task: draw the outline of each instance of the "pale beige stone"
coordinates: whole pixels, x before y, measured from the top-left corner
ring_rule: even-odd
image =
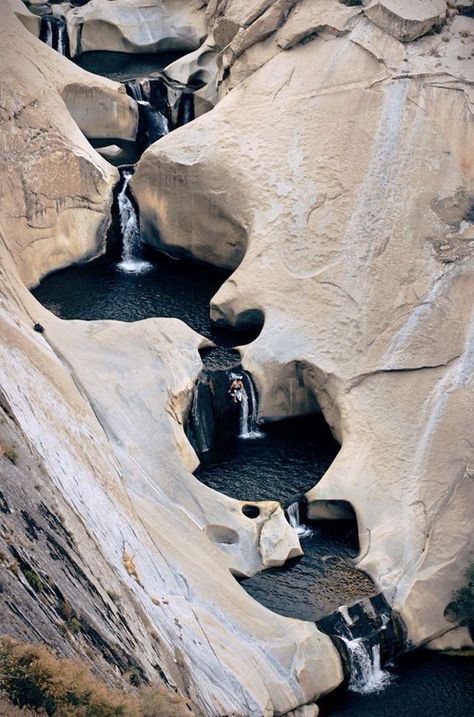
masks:
[[[73,56],[82,52],[101,50],[135,53],[145,52],[147,53],[171,50],[193,50],[199,47],[205,38],[207,30],[203,3],[199,0],[188,0],[184,3],[178,0],[116,0],[112,3],[107,0],[92,0],[86,5],[68,10],[65,14]]]
[[[261,417],[271,420],[306,411],[318,401],[343,448],[324,478],[307,494],[311,510],[318,511],[318,501],[346,501],[356,510],[361,548],[359,567],[369,572],[405,621],[413,644],[421,644],[449,627],[443,612],[460,584],[474,547],[471,526],[473,486],[469,467],[473,453],[466,435],[473,398],[472,365],[473,248],[470,211],[446,223],[437,207],[454,205],[460,192],[474,204],[474,127],[469,85],[465,84],[465,61],[442,55],[444,74],[421,58],[413,75],[407,62],[416,52],[393,38],[384,52],[384,33],[359,16],[340,38],[325,34],[275,55],[242,82],[231,80],[240,58],[228,64],[231,89],[213,111],[150,148],[141,159],[132,185],[141,209],[144,235],[149,242],[236,270],[211,301],[211,317],[237,327],[260,311],[266,321],[256,342],[243,348],[243,364],[252,374],[259,390]],[[443,41],[435,35],[421,39],[424,58]],[[271,38],[266,37],[241,54],[267,52]]]
[[[6,0],[8,4],[21,22],[29,32],[38,37],[40,33],[40,27],[41,19],[30,11],[21,0]]]
[[[372,0],[365,9],[366,16],[384,31],[403,42],[410,42],[430,31],[434,26],[443,24],[446,16],[447,8],[446,0]]]
[[[106,222],[116,172],[91,148],[69,114],[57,91],[68,85],[68,62],[35,40],[2,10],[1,45],[7,71],[1,88],[10,91],[8,104],[2,101],[3,142],[1,146],[3,211],[0,217],[0,384],[2,395],[18,427],[39,456],[54,489],[68,505],[68,529],[81,522],[101,559],[107,563],[126,599],[127,625],[143,646],[139,662],[148,678],[156,680],[156,660],[168,679],[205,714],[283,714],[335,687],[343,679],[339,657],[329,638],[320,633],[315,625],[278,616],[251,600],[230,573],[251,574],[265,565],[275,564],[300,551],[297,538],[276,502],[259,503],[260,515],[255,521],[242,515],[240,501],[231,500],[201,485],[191,474],[197,459],[183,433],[183,418],[201,363],[197,349],[205,341],[178,320],[150,320],[133,324],[117,322],[64,322],[51,315],[32,298],[23,283],[34,284],[44,272],[101,250],[97,224]],[[261,540],[260,532],[269,523],[274,540]],[[44,334],[33,332],[33,322],[42,323]]]
[[[430,641],[426,646],[429,649],[440,651],[449,650],[461,650],[472,649],[474,646],[470,631],[467,627],[457,627]]]

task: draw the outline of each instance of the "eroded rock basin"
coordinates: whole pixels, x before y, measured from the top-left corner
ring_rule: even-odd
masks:
[[[209,322],[209,301],[226,278],[226,274],[206,266],[174,260],[151,252],[145,258],[150,264],[144,271],[124,272],[116,261],[105,257],[85,265],[79,265],[51,274],[34,291],[35,296],[49,309],[64,319],[108,319],[135,321],[153,316],[179,317],[200,333],[228,347],[252,338],[226,334],[215,329]],[[221,444],[201,456],[201,464],[196,473],[198,478],[207,485],[232,497],[250,501],[276,499],[286,505],[317,483],[332,462],[339,448],[321,414],[260,426],[262,437],[251,440],[238,438]],[[314,621],[346,604],[377,593],[371,580],[353,566],[358,550],[355,526],[341,523],[336,527],[321,522],[310,526],[311,532],[301,537],[304,556],[279,568],[273,568],[241,582],[243,589],[272,611],[289,617]],[[404,658],[384,692],[368,695],[340,692],[322,702],[322,713],[328,717],[371,717],[412,716],[415,704],[417,714],[423,717],[448,714],[463,716],[466,705],[474,703],[474,691],[466,689],[466,682],[473,674],[474,658],[455,659],[426,652]],[[211,360],[219,367],[238,362],[238,356],[224,346]]]

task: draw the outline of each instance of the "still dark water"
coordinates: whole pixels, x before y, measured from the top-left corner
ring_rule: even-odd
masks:
[[[137,54],[102,51],[90,51],[82,54],[74,58],[74,62],[87,71],[100,75],[119,82],[125,82],[132,79],[148,77],[153,73],[161,70],[169,64],[182,57],[185,53],[181,51],[172,51],[157,53],[149,53]]]
[[[61,318],[90,320],[109,319],[130,322],[153,317],[181,318],[196,331],[208,337],[221,336],[211,328],[209,317],[209,301],[227,277],[225,273],[203,265],[197,269],[195,264],[174,260],[164,255],[153,253],[145,257],[150,263],[149,268],[137,273],[122,271],[117,263],[105,256],[87,264],[77,265],[49,274],[32,293],[47,308]]]
[[[396,667],[392,668],[393,679],[383,692],[377,694],[361,695],[339,690],[318,701],[320,708],[320,717],[471,717],[474,713],[474,657],[457,657],[434,653],[429,651],[418,651],[399,658]]]
[[[257,439],[235,439],[203,454],[201,464],[195,474],[206,485],[239,500],[278,500],[284,505],[301,495],[318,482],[333,460],[340,448],[321,414],[267,425],[261,427],[262,437]],[[281,567],[268,570],[242,582],[242,587],[257,600],[273,611],[286,616],[308,620],[316,620],[344,604],[376,593],[373,583],[367,576],[353,567],[353,560],[357,554],[354,526],[346,525],[332,531],[319,525],[312,528],[312,534],[301,538],[304,556]]]

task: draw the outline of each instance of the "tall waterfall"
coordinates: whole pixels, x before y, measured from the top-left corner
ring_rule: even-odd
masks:
[[[300,537],[310,537],[313,533],[312,529],[303,523],[301,523],[300,516],[300,506],[298,501],[295,501],[286,507],[286,511],[290,525],[294,528]]]
[[[258,405],[254,385],[249,375],[244,372],[241,374],[231,374],[231,379],[240,378],[244,385],[244,391],[242,391],[240,406],[240,430],[239,437],[245,439],[254,439],[262,437],[263,434],[258,430]]]
[[[50,47],[58,52],[62,55],[67,56],[69,55],[69,46],[66,22],[63,17],[52,15],[45,15],[41,17],[40,35],[40,39]]]
[[[258,431],[258,402],[255,390],[250,376],[242,370],[212,369],[207,368],[202,371],[195,386],[185,425],[186,432],[193,446],[199,454],[203,454],[215,446],[233,440],[237,437],[247,439],[260,437],[264,435]],[[230,386],[235,379],[240,379],[244,387],[240,400],[235,402],[229,392]]]
[[[122,183],[117,196],[117,204],[119,213],[122,244],[122,253],[118,268],[125,272],[138,273],[150,268],[151,264],[141,258],[140,239],[139,225],[136,210],[130,197],[128,191],[128,185],[133,173],[129,168],[122,171]]]

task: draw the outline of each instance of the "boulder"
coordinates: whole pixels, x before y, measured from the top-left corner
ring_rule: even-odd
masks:
[[[203,41],[207,33],[203,3],[199,0],[184,3],[178,0],[116,0],[112,3],[107,0],[92,0],[85,5],[69,9],[65,13],[70,41],[72,56],[89,51],[108,51],[134,53],[149,53],[176,50],[187,51],[197,49]]]
[[[105,231],[108,225],[113,186],[117,179],[117,172],[94,151],[67,111],[58,91],[68,81],[67,70],[70,63],[31,35],[21,25],[6,5],[1,10],[0,44],[3,63],[6,70],[2,76],[2,140],[0,155],[3,168],[0,179],[0,191],[3,198],[2,226],[10,238],[10,247],[24,282],[31,285],[47,272],[83,258],[94,256],[103,251]]]
[[[40,17],[34,14],[27,8],[22,0],[7,0],[7,3],[20,21],[26,28],[30,32],[37,37],[39,37],[41,20]]]
[[[447,11],[447,3],[443,0],[372,0],[365,8],[364,12],[370,20],[388,34],[403,42],[410,42],[438,27],[442,26],[445,20]]]

